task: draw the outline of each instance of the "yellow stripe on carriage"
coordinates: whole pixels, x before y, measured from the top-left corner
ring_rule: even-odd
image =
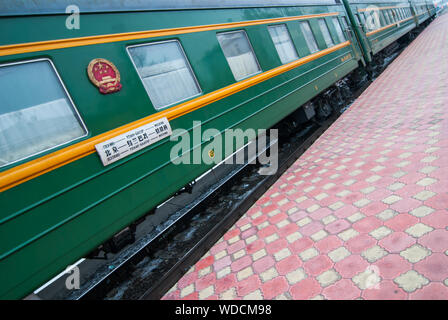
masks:
[[[0,192],[4,191],[67,164],[86,156],[95,152],[95,145],[131,130],[161,118],[165,117],[172,120],[224,98],[293,69],[350,45],[349,40],[334,46],[320,51],[278,67],[251,77],[228,86],[159,112],[96,136],[33,160],[0,173]]]
[[[0,56],[4,56],[18,54],[75,47],[115,42],[166,36],[206,31],[241,27],[273,23],[308,19],[332,16],[337,16],[340,12],[327,13],[307,15],[275,18],[254,20],[207,25],[182,27],[165,29],[151,30],[132,32],[111,34],[91,36],[75,38],[62,39],[24,43],[0,46]]]

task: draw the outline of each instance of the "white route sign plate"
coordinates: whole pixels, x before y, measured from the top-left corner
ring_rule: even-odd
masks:
[[[162,139],[171,135],[172,131],[168,119],[164,117],[123,134],[120,135],[98,144],[95,147],[104,166],[106,166],[134,153]]]

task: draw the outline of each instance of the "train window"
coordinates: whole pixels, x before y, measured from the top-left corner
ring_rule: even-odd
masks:
[[[217,34],[217,38],[234,76],[237,81],[241,80],[255,74],[260,72],[261,70],[252,47],[245,31],[234,31],[230,32]]]
[[[384,12],[380,11],[379,10],[378,14],[380,21],[380,26],[378,27],[382,26],[386,26],[388,24],[386,20],[386,18]]]
[[[128,47],[128,51],[152,103],[156,109],[160,109],[200,94],[201,90],[180,44],[177,40],[172,40],[168,41],[132,46]]]
[[[390,9],[388,11],[390,18],[391,22],[394,23],[396,19],[394,12]]]
[[[47,59],[38,60],[7,64],[0,66],[0,167],[4,166],[70,142],[87,134],[87,130],[51,61]]]
[[[365,24],[365,17],[364,13],[359,13],[360,21],[361,19],[362,24]]]
[[[280,25],[270,26],[269,25],[268,30],[273,41],[278,54],[282,64],[284,64],[292,61],[298,59],[298,55],[296,50],[293,44],[289,33],[287,28],[285,24]]]
[[[327,25],[324,19],[318,19],[318,22],[322,33],[324,37],[325,42],[328,48],[334,46],[333,40],[332,39]]]
[[[343,16],[341,20],[342,22],[343,27],[345,30],[348,29],[348,25],[347,20],[345,16]]]
[[[311,29],[308,21],[301,21],[300,24],[301,29],[306,41],[308,47],[311,53],[313,53],[319,51],[316,41]]]
[[[340,24],[338,18],[334,17],[332,18],[333,24],[334,26],[338,35],[340,43],[346,41],[346,38],[343,32]]]
[[[384,15],[386,22],[388,25],[392,23],[391,18],[387,10],[386,10],[382,13],[384,13]]]

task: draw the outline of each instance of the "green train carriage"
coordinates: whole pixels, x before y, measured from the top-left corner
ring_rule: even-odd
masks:
[[[222,133],[229,128],[262,129],[270,127],[346,75],[369,62],[369,58],[387,44],[368,47],[357,39],[369,36],[350,18],[350,5],[327,1],[311,4],[288,0],[276,1],[204,1],[198,6],[196,1],[131,1],[123,8],[119,0],[92,4],[88,0],[77,1],[81,11],[79,28],[67,28],[65,11],[71,1],[62,0],[54,1],[42,0],[29,4],[14,2],[0,4],[0,29],[8,31],[0,33],[0,276],[0,298],[21,298],[164,201],[185,185],[211,168],[213,164],[173,164],[169,154],[176,143],[161,134],[159,141],[105,166],[94,147],[143,127],[166,121],[172,130],[182,128],[192,133],[194,121],[201,121],[202,131],[212,127]],[[201,140],[190,146],[190,153],[199,148],[206,153],[212,149],[209,141]],[[385,43],[405,30],[400,26],[394,37],[378,31],[378,43]],[[223,156],[242,146],[235,143],[233,150],[222,150]]]

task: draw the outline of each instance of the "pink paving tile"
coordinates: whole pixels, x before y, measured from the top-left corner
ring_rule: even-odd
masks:
[[[195,287],[197,291],[200,291],[215,283],[216,279],[216,274],[212,273],[209,273],[209,274],[203,277],[198,279],[195,283]]]
[[[440,193],[425,201],[425,205],[437,210],[446,209],[448,208],[448,193]]]
[[[421,217],[421,222],[425,224],[434,228],[445,228],[448,224],[448,210],[439,210],[431,214],[422,218]]]
[[[267,299],[271,299],[286,291],[289,287],[289,286],[285,278],[280,276],[268,281],[262,285],[263,298]]]
[[[300,228],[296,225],[298,224],[290,223],[284,227],[280,228],[277,233],[280,237],[286,237],[292,233],[296,232]]]
[[[396,233],[392,233],[388,236],[379,241],[379,245],[381,246],[389,252],[392,253],[398,253],[404,250],[414,244],[416,241],[414,238],[403,232],[394,232]]]
[[[350,216],[360,210],[354,206],[350,204],[348,204],[339,209],[334,212],[334,215],[340,218],[345,218]]]
[[[339,219],[331,223],[324,228],[330,233],[333,234],[337,234],[347,229],[351,226],[349,222],[348,221],[343,219]]]
[[[299,232],[304,235],[307,236],[309,236],[323,229],[325,227],[319,222],[314,221],[310,223],[299,229]]]
[[[358,210],[367,216],[372,216],[377,214],[387,209],[388,207],[387,205],[381,202],[374,202]]]
[[[215,293],[218,294],[219,294],[235,286],[237,282],[236,275],[232,273],[231,273],[226,276],[222,278],[216,280],[215,285],[214,283],[215,289]]]
[[[298,269],[302,265],[302,261],[295,255],[290,255],[290,256],[284,259],[277,263],[275,267],[279,274],[281,275],[285,275],[289,273]]]
[[[187,273],[184,277],[181,278],[177,284],[178,289],[182,289],[193,283],[197,280],[198,277],[197,272]]]
[[[333,213],[332,212],[329,208],[324,207],[317,210],[311,214],[309,215],[312,219],[319,220],[320,220],[325,217]]]
[[[374,246],[376,244],[376,240],[374,238],[367,234],[361,234],[347,241],[345,246],[347,247],[349,251],[353,253],[358,254],[367,249]]]
[[[407,261],[402,257],[398,254],[389,254],[381,259],[374,263],[379,269],[380,277],[384,279],[389,279],[391,280],[399,276],[399,275],[408,271],[412,268],[412,264]]]
[[[213,255],[217,254],[218,253],[227,248],[228,244],[224,241],[223,241],[216,244],[210,249],[210,253]]]
[[[271,267],[275,264],[275,260],[269,255],[268,255],[261,258],[253,263],[253,268],[256,273],[261,273],[265,271]]]
[[[384,223],[387,227],[395,231],[403,231],[414,225],[418,222],[418,218],[412,215],[405,213],[401,213],[389,220]]]
[[[215,270],[218,271],[222,269],[231,264],[231,260],[230,256],[226,256],[220,259],[215,261],[213,265]]]
[[[376,229],[382,225],[382,221],[374,216],[370,216],[363,219],[353,224],[353,229],[361,233],[368,233]]]
[[[231,263],[231,267],[232,271],[237,272],[245,268],[251,264],[252,262],[252,260],[250,256],[248,255],[246,255]]]
[[[275,224],[281,221],[286,219],[287,217],[288,219],[288,215],[284,213],[279,213],[277,214],[271,218],[270,217],[269,221],[271,224]]]
[[[407,293],[391,280],[386,280],[379,283],[378,287],[376,288],[365,289],[362,294],[362,298],[370,300],[402,300],[407,298]]]
[[[419,239],[419,243],[434,252],[444,252],[448,250],[448,231],[443,229],[439,229],[431,232],[425,235]]]
[[[315,276],[316,276],[331,268],[333,263],[328,256],[324,255],[319,255],[305,262],[303,266],[308,275]]]
[[[260,250],[265,247],[265,243],[263,240],[259,239],[258,239],[253,242],[247,245],[246,247],[246,251],[248,254],[252,254]]]
[[[211,255],[199,261],[196,265],[196,270],[200,270],[209,266],[213,264],[214,260],[214,256]]]
[[[417,208],[422,205],[422,202],[411,198],[403,198],[403,199],[391,205],[390,208],[400,213],[406,213],[411,211]]]
[[[434,253],[427,257],[423,260],[415,264],[414,269],[425,276],[428,279],[432,281],[442,281],[448,277],[448,256],[444,254],[440,253]]]
[[[309,299],[319,294],[320,293],[322,288],[317,280],[313,278],[307,278],[303,280],[302,280],[296,284],[292,286],[291,286],[289,291],[294,300],[302,300]]]
[[[230,230],[224,235],[224,240],[226,240],[226,241],[240,234],[240,229],[236,228],[234,228]]]
[[[310,238],[306,237],[304,237],[302,238],[297,240],[290,244],[290,248],[293,252],[294,253],[299,253],[313,246],[314,242]]]
[[[305,211],[299,211],[290,215],[290,220],[294,222],[298,221],[308,216],[308,213]]]
[[[315,247],[318,249],[321,254],[325,254],[341,246],[343,242],[342,243],[341,239],[336,236],[332,235],[330,235],[321,240],[316,243],[315,242]]]
[[[227,247],[227,252],[228,254],[232,254],[244,248],[245,246],[245,242],[242,240],[240,240]]]
[[[162,296],[161,300],[176,300],[180,299],[180,292],[181,291],[177,290],[176,291],[168,293],[163,297]]]
[[[334,267],[337,272],[344,278],[351,278],[360,273],[366,270],[366,269],[369,265],[369,263],[359,255],[351,255],[346,258],[336,263]]]
[[[334,284],[329,286],[324,289],[322,293],[325,298],[333,300],[352,300],[360,297],[361,292],[359,288],[355,286],[351,280],[347,279],[341,279]]]
[[[250,228],[246,230],[241,233],[241,239],[244,240],[252,236],[253,234],[254,236],[257,232],[258,231],[256,227],[251,227],[253,228]]]
[[[258,232],[258,236],[262,238],[265,238],[275,233],[276,233],[277,229],[278,228],[274,225],[270,225],[262,229]]]
[[[288,246],[288,242],[284,239],[279,239],[275,241],[266,245],[266,249],[269,254],[274,254],[286,247]]]
[[[394,193],[393,192],[387,189],[378,189],[366,195],[366,199],[367,198],[373,201],[380,201],[385,198],[386,198]]]
[[[180,299],[185,300],[198,300],[199,296],[199,292],[197,291],[195,292],[194,292]]]
[[[242,297],[260,288],[261,286],[261,282],[258,276],[259,275],[253,275],[241,281],[237,282],[236,289],[238,296]]]
[[[440,283],[432,283],[428,285],[417,291],[410,294],[410,299],[415,300],[448,300],[448,287]]]

